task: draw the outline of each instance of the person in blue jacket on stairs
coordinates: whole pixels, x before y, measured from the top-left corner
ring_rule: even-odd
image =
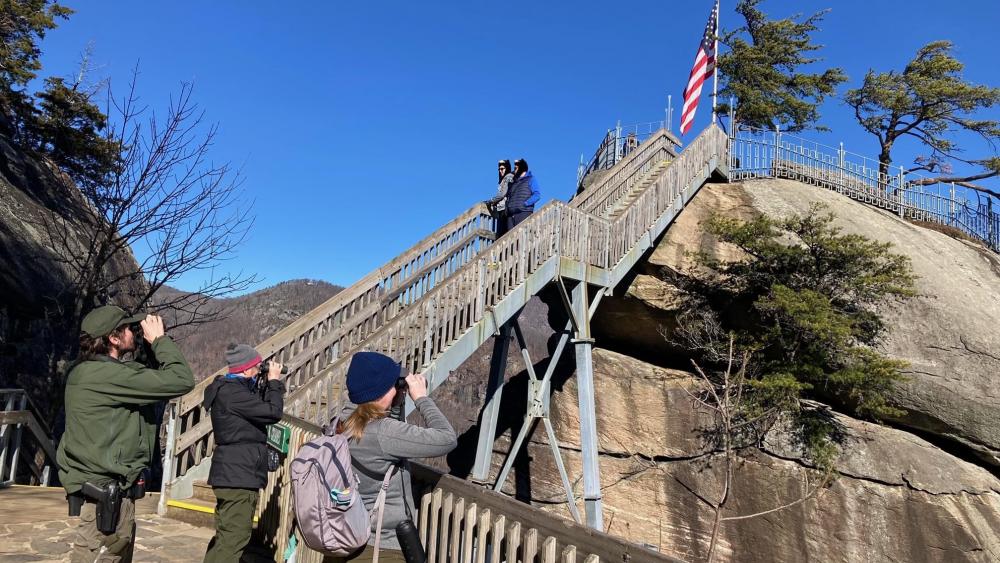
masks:
[[[528,167],[527,162],[523,159],[517,159],[514,164],[514,180],[509,186],[506,199],[505,232],[510,230],[523,221],[534,211],[534,206],[541,199],[537,181]]]

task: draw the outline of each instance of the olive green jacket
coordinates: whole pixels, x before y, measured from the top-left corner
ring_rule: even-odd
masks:
[[[134,482],[142,470],[150,465],[157,433],[156,403],[183,395],[194,387],[193,373],[175,343],[166,335],[153,341],[152,348],[160,369],[150,369],[136,362],[124,362],[108,357],[81,362],[72,368],[67,378],[65,394],[66,425],[58,449],[59,477],[68,494],[78,491],[86,481],[101,485],[115,479],[126,485]]]

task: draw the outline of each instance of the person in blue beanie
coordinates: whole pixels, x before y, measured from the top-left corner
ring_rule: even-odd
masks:
[[[400,364],[388,356],[374,352],[357,352],[353,356],[345,379],[350,403],[343,409],[338,430],[349,438],[352,463],[359,481],[359,490],[367,508],[371,510],[378,496],[385,474],[394,466],[398,468],[392,476],[386,493],[379,561],[387,563],[405,562],[396,537],[396,527],[405,520],[416,520],[416,509],[413,501],[408,460],[412,458],[431,458],[445,455],[457,447],[457,435],[447,419],[427,394],[427,380],[420,374],[405,374]],[[408,394],[427,426],[418,426],[390,417],[389,413],[397,399],[397,381],[405,379]],[[370,561],[373,556],[374,532],[370,544],[354,561]]]
[[[514,180],[509,186],[506,199],[505,232],[510,230],[523,221],[534,211],[534,206],[541,199],[537,181],[529,169],[528,164],[524,159],[517,159],[514,164]]]

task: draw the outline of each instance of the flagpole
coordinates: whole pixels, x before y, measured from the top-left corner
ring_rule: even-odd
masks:
[[[717,118],[716,110],[717,102],[717,84],[718,62],[719,55],[718,42],[719,28],[720,30],[719,19],[721,15],[720,0],[716,0],[716,22],[714,44],[714,54],[713,83],[712,110],[712,119],[711,123],[715,125]]]

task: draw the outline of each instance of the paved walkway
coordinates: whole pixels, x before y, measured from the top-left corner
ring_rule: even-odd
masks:
[[[68,560],[68,553],[76,519],[68,517],[63,489],[22,486],[16,486],[0,489],[0,563],[29,562],[59,562]],[[134,562],[201,562],[213,531],[158,516],[155,512],[158,495],[150,495],[137,504],[137,541],[134,557]]]

